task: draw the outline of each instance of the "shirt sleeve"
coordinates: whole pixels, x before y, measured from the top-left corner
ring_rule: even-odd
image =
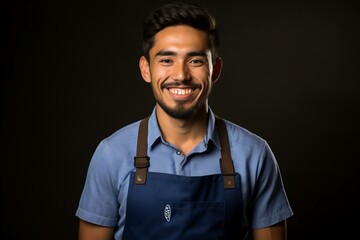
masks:
[[[80,199],[79,205],[75,215],[84,221],[103,226],[112,227],[116,226],[118,219],[118,211],[119,207],[118,198],[118,192],[112,171],[109,159],[110,157],[105,143],[101,142],[98,146],[90,162],[84,187]]]
[[[284,187],[279,167],[273,154],[268,144],[265,142],[257,167],[256,176],[256,180],[251,202],[250,205],[250,222],[253,228],[261,228],[270,226],[286,219],[293,215],[293,212],[289,203]]]

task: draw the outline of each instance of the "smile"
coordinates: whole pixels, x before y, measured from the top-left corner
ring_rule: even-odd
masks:
[[[169,88],[169,91],[174,94],[177,95],[187,95],[193,92],[193,89],[189,88],[185,89],[179,88]]]

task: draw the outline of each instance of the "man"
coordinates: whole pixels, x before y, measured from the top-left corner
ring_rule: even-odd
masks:
[[[277,163],[266,141],[235,124],[217,117],[208,106],[208,97],[214,84],[219,78],[222,67],[222,61],[218,54],[218,38],[215,19],[208,11],[195,5],[180,3],[171,3],[163,6],[150,13],[144,24],[143,40],[144,54],[140,59],[139,66],[143,79],[150,84],[156,101],[156,105],[150,117],[124,127],[100,143],[94,154],[89,167],[87,178],[76,215],[80,218],[79,240],[112,239],[179,239],[183,240],[192,239],[244,239],[251,228],[255,240],[286,240],[286,219],[293,215],[291,208],[288,202]]]

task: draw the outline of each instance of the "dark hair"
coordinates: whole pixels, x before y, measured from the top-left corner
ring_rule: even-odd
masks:
[[[146,58],[149,59],[149,50],[153,47],[154,41],[154,36],[160,31],[167,27],[181,25],[186,25],[203,31],[207,33],[210,47],[213,57],[213,61],[218,57],[219,45],[219,38],[216,23],[215,17],[207,10],[197,5],[189,3],[179,2],[175,2],[166,4],[161,7],[156,9],[149,13],[149,14],[143,23],[143,51]]]

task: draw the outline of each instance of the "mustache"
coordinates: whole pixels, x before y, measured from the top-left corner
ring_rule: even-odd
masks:
[[[201,86],[199,84],[188,82],[172,81],[174,82],[164,82],[161,86],[161,88],[167,88],[176,87],[193,88],[200,88]]]

